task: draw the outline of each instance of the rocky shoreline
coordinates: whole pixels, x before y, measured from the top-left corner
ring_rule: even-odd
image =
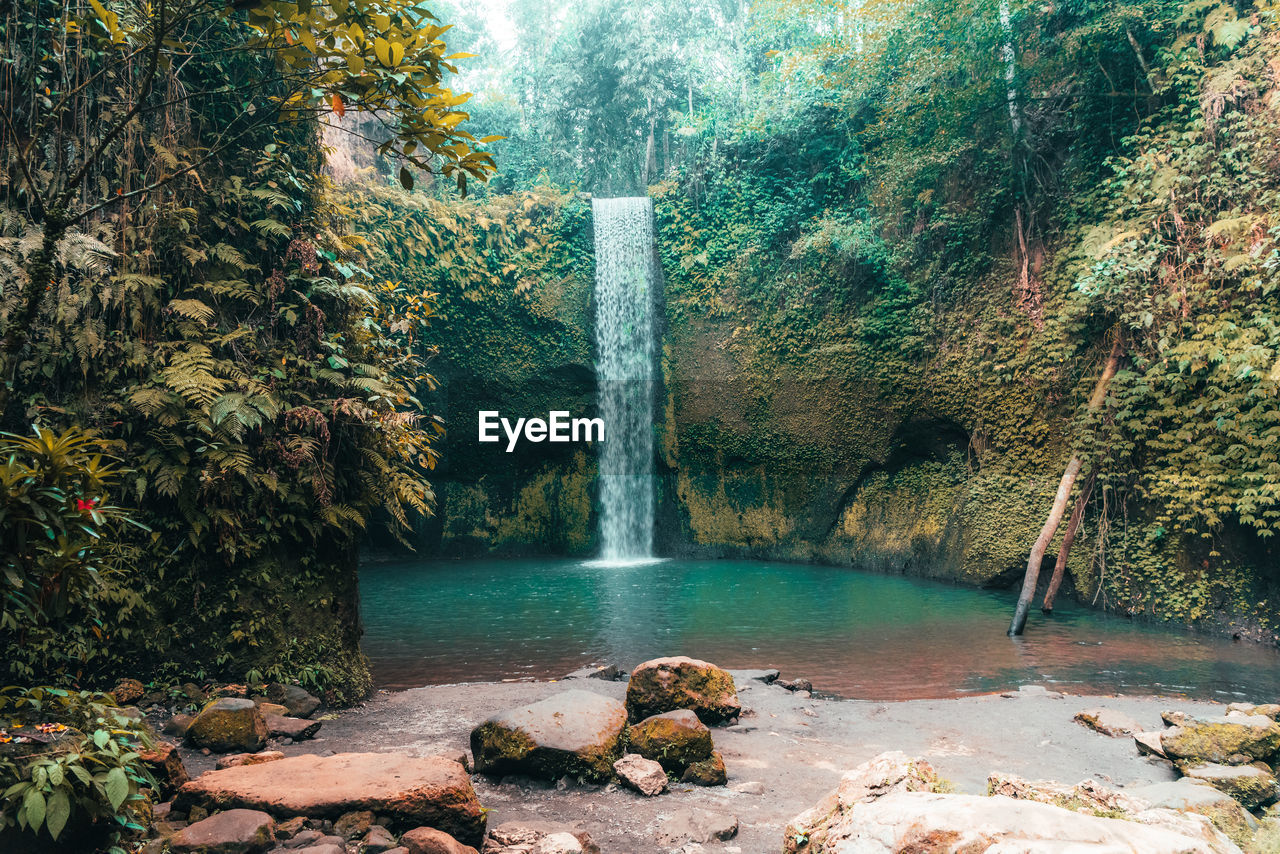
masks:
[[[675,658],[642,664],[629,678],[607,668],[585,670],[561,681],[449,684],[377,695],[358,707],[329,716],[295,693],[293,711],[264,698],[214,698],[196,718],[159,721],[179,744],[158,751],[158,769],[169,763],[170,799],[157,808],[145,854],[286,854],[426,854],[588,854],[745,854],[988,850],[1039,851],[1070,838],[1081,850],[1270,854],[1280,850],[1273,765],[1280,757],[1280,706],[1227,705],[1168,697],[1077,697],[1039,687],[971,698],[884,703],[816,697],[805,680],[780,680],[776,671],[723,671],[704,662]]]

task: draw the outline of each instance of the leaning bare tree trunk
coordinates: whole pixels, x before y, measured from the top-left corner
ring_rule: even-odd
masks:
[[[1085,510],[1089,500],[1097,472],[1096,466],[1080,490],[1067,525],[1055,565],[1054,571],[1044,597],[1041,609],[1046,615],[1052,613],[1054,601],[1059,590],[1064,577],[1070,551],[1081,524]]]
[[[1008,636],[1017,636],[1023,632],[1038,582],[1039,573],[1046,550],[1062,520],[1071,491],[1083,463],[1078,454],[1073,454],[1060,481],[1054,503],[1038,537],[1030,552],[1023,583],[1013,619],[1008,630]],[[1098,411],[1104,401],[1108,384],[1116,372],[1121,354],[1121,342],[1118,334],[1088,404],[1088,412]]]

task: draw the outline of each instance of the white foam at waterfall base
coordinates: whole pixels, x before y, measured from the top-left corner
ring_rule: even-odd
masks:
[[[652,560],[654,513],[653,431],[655,346],[654,335],[654,267],[652,202],[648,197],[593,199],[594,238],[596,261],[596,336],[600,415],[606,426],[599,459],[601,564],[622,566]]]

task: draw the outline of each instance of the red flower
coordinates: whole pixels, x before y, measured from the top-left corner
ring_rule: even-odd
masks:
[[[89,500],[77,499],[77,510],[82,513],[90,513],[98,502],[98,499],[94,498]]]

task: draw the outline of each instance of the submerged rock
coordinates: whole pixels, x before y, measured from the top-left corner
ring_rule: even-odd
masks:
[[[628,728],[628,741],[631,750],[647,759],[658,761],[666,771],[681,775],[691,764],[709,759],[712,755],[713,745],[711,730],[702,723],[694,712],[687,708],[651,716]]]
[[[303,816],[332,820],[352,811],[369,810],[389,822],[392,829],[425,825],[440,829],[468,844],[481,843],[486,819],[465,770],[458,763],[439,757],[414,757],[391,753],[348,753],[324,757],[308,754],[256,765],[245,765],[206,773],[182,787],[175,801],[175,809],[184,810],[196,805],[211,809],[239,807],[261,809],[279,817]]]
[[[1222,763],[1239,754],[1252,759],[1267,759],[1280,750],[1280,725],[1264,715],[1238,717],[1183,718],[1183,723],[1163,733],[1161,743],[1165,753],[1171,759],[1192,763]]]
[[[645,796],[656,796],[667,790],[668,784],[666,773],[658,762],[647,759],[638,754],[633,753],[625,755],[613,764],[614,771],[625,784]]]
[[[1186,777],[1205,782],[1235,799],[1246,809],[1252,810],[1261,808],[1280,800],[1280,784],[1272,774],[1252,765],[1231,766],[1212,763],[1205,763],[1179,767]]]
[[[1081,724],[1102,734],[1112,737],[1120,737],[1137,733],[1143,731],[1144,727],[1130,716],[1115,710],[1104,708],[1094,708],[1081,711],[1074,716],[1074,720]]]
[[[626,708],[617,700],[588,691],[570,690],[539,702],[500,713],[473,729],[470,741],[476,771],[492,775],[521,774],[555,781],[565,775],[604,780],[612,776],[614,762],[622,755],[622,743],[627,717]]]
[[[218,813],[181,829],[169,842],[169,849],[176,854],[255,854],[266,850],[273,842],[274,821],[270,815],[262,811],[243,809],[234,809]]]
[[[680,709],[691,709],[705,724],[714,724],[738,718],[741,710],[733,678],[727,671],[707,662],[682,656],[655,659],[640,664],[632,672],[626,695],[626,708],[632,720],[639,721],[650,716]]]
[[[208,703],[192,722],[186,733],[186,738],[191,744],[218,752],[257,752],[265,746],[268,735],[267,725],[263,715],[252,701],[235,698],[221,698]]]

